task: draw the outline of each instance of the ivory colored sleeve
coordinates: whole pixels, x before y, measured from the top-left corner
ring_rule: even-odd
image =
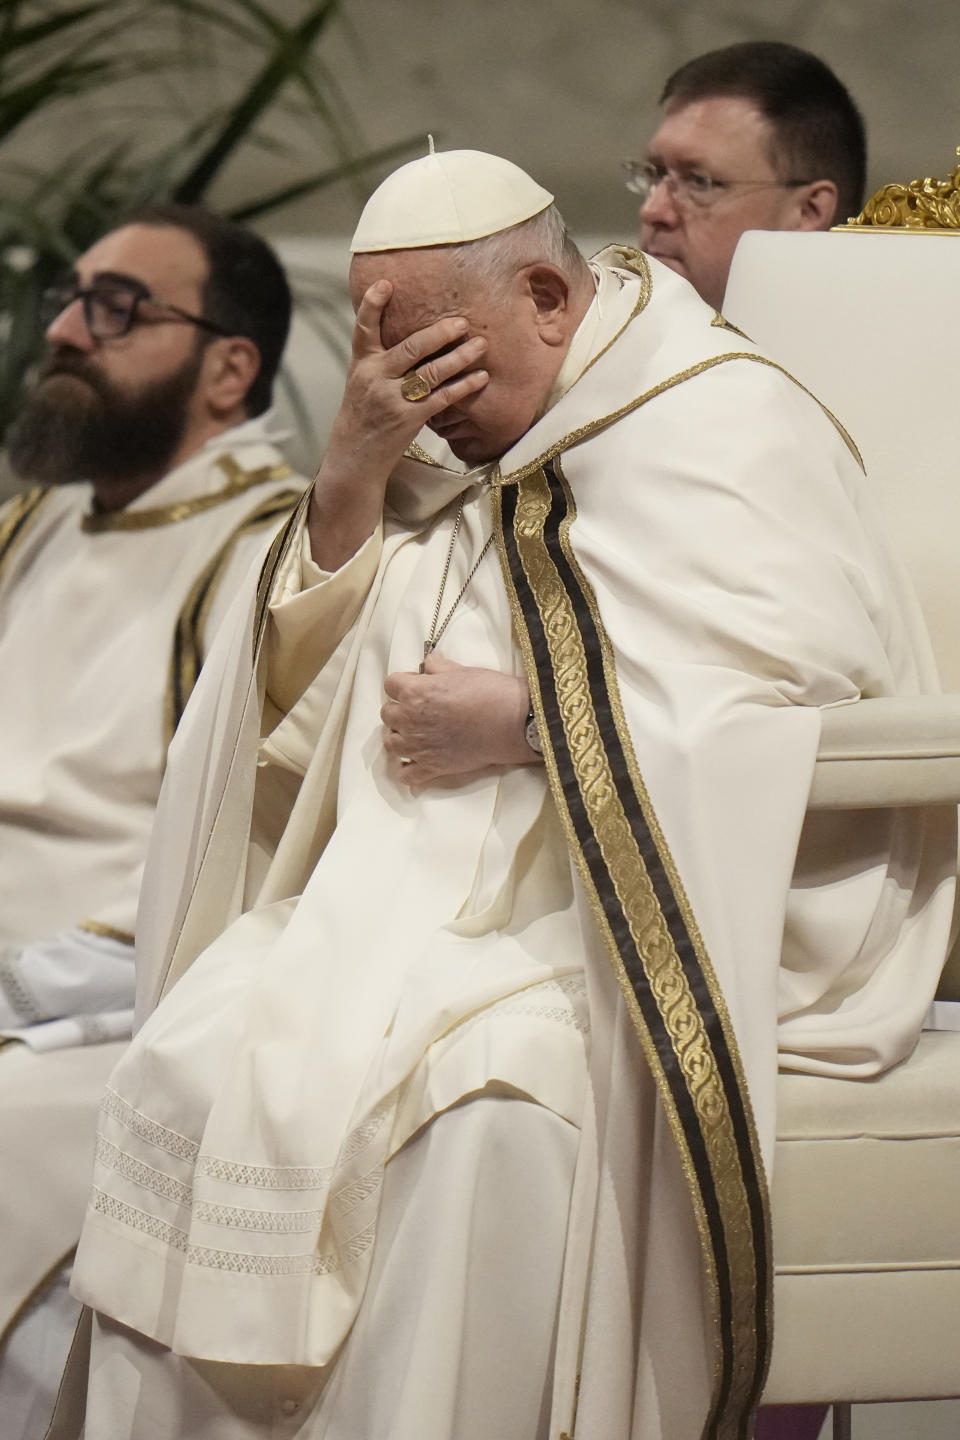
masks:
[[[357,618],[378,568],[383,542],[382,524],[337,572],[323,571],[313,560],[305,521],[278,575],[269,610],[270,617],[267,638],[267,696],[280,713],[288,712],[307,688]]]

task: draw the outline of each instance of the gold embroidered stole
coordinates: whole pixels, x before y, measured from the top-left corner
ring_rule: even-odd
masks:
[[[766,1373],[771,1332],[772,1274],[768,1193],[745,1078],[725,1002],[637,765],[620,698],[614,656],[591,589],[574,556],[568,534],[577,510],[556,458],[493,489],[494,527],[517,638],[523,655],[550,784],[568,843],[679,1151],[700,1236],[707,1293],[713,1310],[714,1394],[703,1440],[746,1440]]]
[[[35,487],[9,501],[0,519],[0,573],[30,528],[44,502],[53,491],[45,487]]]
[[[245,470],[230,453],[217,458],[216,465],[226,475],[226,482],[220,489],[151,508],[123,508],[113,511],[89,513],[82,517],[81,527],[85,534],[99,534],[114,531],[134,532],[180,523],[234,498],[250,489],[272,480],[288,479],[293,472],[287,463],[270,464],[251,470]]]
[[[202,641],[205,624],[216,592],[240,539],[287,516],[302,498],[300,489],[288,489],[271,494],[244,517],[201,571],[191,588],[179,614],[174,632],[172,655],[165,702],[164,725],[165,744],[170,743],[198,678],[203,661]]]

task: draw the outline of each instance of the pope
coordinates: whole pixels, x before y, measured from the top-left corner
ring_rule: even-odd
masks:
[[[467,151],[432,154],[393,173],[367,203],[353,240],[354,347],[344,397],[313,492],[274,546],[246,609],[217,643],[173,747],[139,914],[141,1030],[113,1075],[102,1107],[96,1175],[73,1282],[88,1311],[55,1434],[133,1437],[152,1429],[185,1437],[390,1436],[392,1440],[618,1440],[745,1436],[762,1388],[770,1335],[769,1174],[777,1065],[854,1078],[878,1073],[910,1052],[945,954],[953,897],[954,823],[935,809],[804,819],[823,707],[932,686],[925,636],[872,518],[853,442],[807,392],[714,314],[680,276],[635,251],[612,246],[587,263],[571,243],[549,193],[505,159]]]

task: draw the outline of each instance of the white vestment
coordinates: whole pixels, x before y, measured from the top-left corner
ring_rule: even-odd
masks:
[[[783,1063],[833,1074],[872,1075],[909,1054],[937,981],[951,917],[956,838],[951,817],[931,810],[823,821],[800,839],[823,707],[935,685],[920,616],[870,519],[861,472],[845,436],[812,398],[704,307],[686,283],[628,251],[600,256],[598,296],[572,344],[561,395],[497,466],[466,474],[429,434],[393,477],[382,526],[336,574],[318,572],[296,527],[244,622],[222,632],[172,752],[139,921],[143,1013],[166,991],[112,1077],[103,1107],[95,1184],[74,1275],[75,1293],[97,1311],[88,1434],[121,1440],[152,1416],[204,1440],[226,1435],[348,1436],[377,1377],[396,1406],[393,1435],[474,1440],[492,1432],[475,1372],[450,1373],[435,1314],[437,1395],[470,1391],[469,1415],[404,1396],[397,1353],[365,1342],[382,1311],[415,1314],[417,1265],[391,1264],[404,1211],[394,1163],[405,1156],[437,1208],[471,1205],[469,1185],[449,1196],[423,1142],[439,1115],[447,1137],[478,1096],[528,1102],[499,1112],[509,1193],[522,1187],[528,1103],[581,1132],[568,1190],[559,1300],[546,1323],[554,1360],[528,1380],[535,1397],[550,1391],[536,1435],[594,1440],[679,1440],[736,1435],[761,1379],[769,1272],[763,1167],[772,1154],[778,1035]],[[546,768],[492,769],[411,792],[387,763],[379,719],[385,675],[420,661],[461,492],[466,499],[446,591],[456,596],[492,527],[500,550],[480,564],[443,637],[442,652],[460,663],[527,675],[547,750]],[[446,1308],[475,1292],[505,1354],[521,1339],[509,1288],[491,1288],[481,1263],[446,1289]],[[198,1374],[228,1362],[239,1388],[211,1383],[193,1408]]]
[[[0,1147],[4,1169],[0,1223],[5,1238],[0,1265],[0,1337],[14,1327],[18,1311],[76,1243],[89,1183],[95,1116],[104,1082],[130,1035],[134,991],[133,934],[141,873],[170,738],[209,644],[245,576],[294,504],[305,482],[291,474],[264,419],[257,418],[225,431],[122,510],[94,515],[87,483],[31,492],[0,510],[0,668],[6,679],[0,745],[0,1037]],[[11,1435],[15,1427],[4,1391],[0,1400]]]

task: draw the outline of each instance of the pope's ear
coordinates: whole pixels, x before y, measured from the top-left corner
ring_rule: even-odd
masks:
[[[554,265],[542,263],[529,266],[526,272],[526,283],[535,307],[536,323],[544,342],[551,345],[563,344],[568,338],[570,315],[570,284],[564,272]]]

